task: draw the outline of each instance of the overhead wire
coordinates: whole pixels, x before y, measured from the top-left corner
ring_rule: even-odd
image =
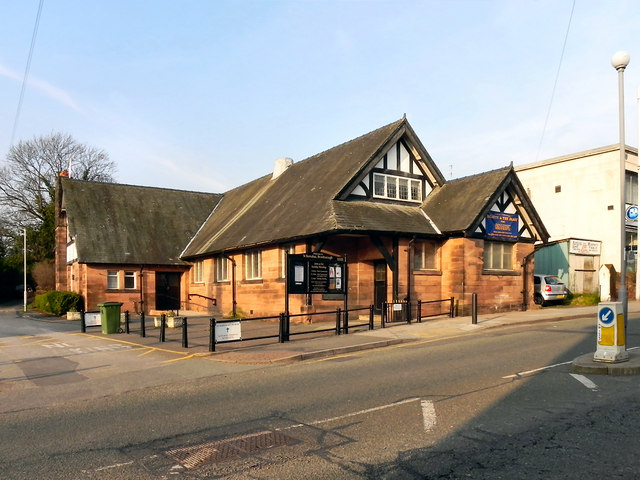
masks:
[[[27,83],[36,40],[44,0],[40,0],[38,8],[30,46],[24,74],[22,81],[22,85],[15,116],[13,126],[10,143],[10,146],[13,146],[17,129],[23,101]]]
[[[547,127],[555,95],[559,77],[562,65],[567,43],[573,16],[575,8],[576,0],[573,0],[572,6],[566,31],[561,54],[557,70],[550,100],[546,115],[546,116],[536,156],[536,161],[538,161]]]

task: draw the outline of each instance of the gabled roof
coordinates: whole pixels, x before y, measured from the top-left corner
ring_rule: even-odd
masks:
[[[79,263],[88,263],[148,265],[185,265],[179,256],[184,246],[195,233],[221,198],[219,194],[192,192],[168,189],[61,179],[62,207],[67,213],[69,233],[75,241]]]
[[[512,166],[450,181],[441,187],[434,189],[424,203],[422,207],[427,216],[432,219],[441,231],[446,234],[459,234],[472,235],[485,216],[498,201],[504,192],[508,192],[514,199],[518,213],[532,230],[533,238],[547,242],[549,235],[534,207],[527,195]]]
[[[405,135],[417,138],[406,120],[402,119],[292,165],[274,180],[270,174],[226,193],[222,200],[182,254],[182,258],[194,258],[219,252],[287,241],[330,232],[334,233],[360,231],[395,231],[428,234],[437,233],[418,206],[408,206],[366,202],[350,202],[338,200],[344,195],[345,187],[351,183],[399,136]],[[444,181],[439,171],[422,146],[412,142],[420,151],[420,156],[427,166],[434,182]]]

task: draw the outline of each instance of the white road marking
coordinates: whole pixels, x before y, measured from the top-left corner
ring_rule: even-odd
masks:
[[[352,417],[378,411],[418,401],[425,402],[418,398],[411,398],[389,404],[353,412],[345,415],[318,420],[306,423],[301,423],[278,429],[276,429],[277,431],[316,425],[326,423],[332,422]],[[431,404],[431,408],[433,411],[433,424],[435,424],[435,411],[431,402],[425,401]],[[423,404],[423,414],[424,412],[424,402]],[[426,425],[426,419],[425,421],[425,427]]]
[[[501,377],[504,379],[515,378],[535,373],[545,370],[568,364],[572,363],[572,361],[566,361],[568,362],[564,362],[556,364],[546,366],[535,369],[522,372],[519,372],[515,374],[505,376]]]
[[[571,373],[570,375],[585,386],[586,387],[594,391],[598,390],[598,386],[596,384],[586,377],[582,375],[576,374]]]
[[[433,430],[436,424],[436,414],[434,405],[432,401],[425,400],[421,400],[421,404],[423,417],[424,430],[427,432]]]

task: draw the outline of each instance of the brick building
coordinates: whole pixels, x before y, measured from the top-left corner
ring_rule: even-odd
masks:
[[[161,225],[164,230],[176,229],[185,234],[182,251],[168,259],[144,263],[146,271],[170,271],[180,274],[179,296],[182,308],[207,310],[215,298],[221,313],[240,312],[249,315],[271,315],[285,311],[286,255],[319,252],[346,259],[347,302],[350,309],[404,299],[429,301],[454,297],[460,314],[469,313],[472,293],[478,294],[479,311],[517,309],[532,303],[533,244],[549,237],[512,167],[447,182],[405,118],[299,162],[279,158],[272,173],[218,196],[203,194],[188,194],[174,205],[152,209],[140,223]],[[83,291],[68,280],[82,263],[88,266],[86,276],[97,279],[87,283],[85,296],[102,301],[114,298],[108,286],[109,268],[135,278],[139,271],[124,253],[132,249],[119,238],[130,238],[135,227],[123,213],[106,228],[121,235],[103,235],[100,240],[112,244],[99,262],[88,262],[88,257],[67,255],[74,241],[79,253],[84,231],[95,215],[109,216],[108,211],[129,208],[129,202],[116,202],[117,194],[107,194],[108,189],[137,188],[105,184],[102,199],[88,205],[70,201],[88,182],[62,180],[59,220],[59,275],[75,290]],[[289,295],[290,314],[342,306],[344,296],[317,295]],[[191,216],[176,215],[175,208],[186,208],[192,197],[202,202],[201,210],[193,209]],[[154,237],[146,234],[140,240],[140,256],[146,247],[152,249]],[[140,292],[146,299],[147,308],[157,303],[157,292]],[[157,189],[142,189],[137,202],[145,205],[144,195]],[[84,208],[85,223],[72,220]],[[87,272],[100,265],[102,277]],[[125,301],[135,297],[136,287],[128,297],[118,297]],[[194,221],[183,227],[178,218]],[[142,207],[135,212],[146,215]],[[61,254],[66,250],[66,264]],[[174,223],[164,224],[166,217]]]

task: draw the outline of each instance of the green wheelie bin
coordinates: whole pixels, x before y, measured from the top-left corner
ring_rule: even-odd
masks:
[[[117,302],[106,302],[98,304],[101,316],[101,329],[103,334],[110,334],[117,333],[120,325],[120,313],[123,303]]]

